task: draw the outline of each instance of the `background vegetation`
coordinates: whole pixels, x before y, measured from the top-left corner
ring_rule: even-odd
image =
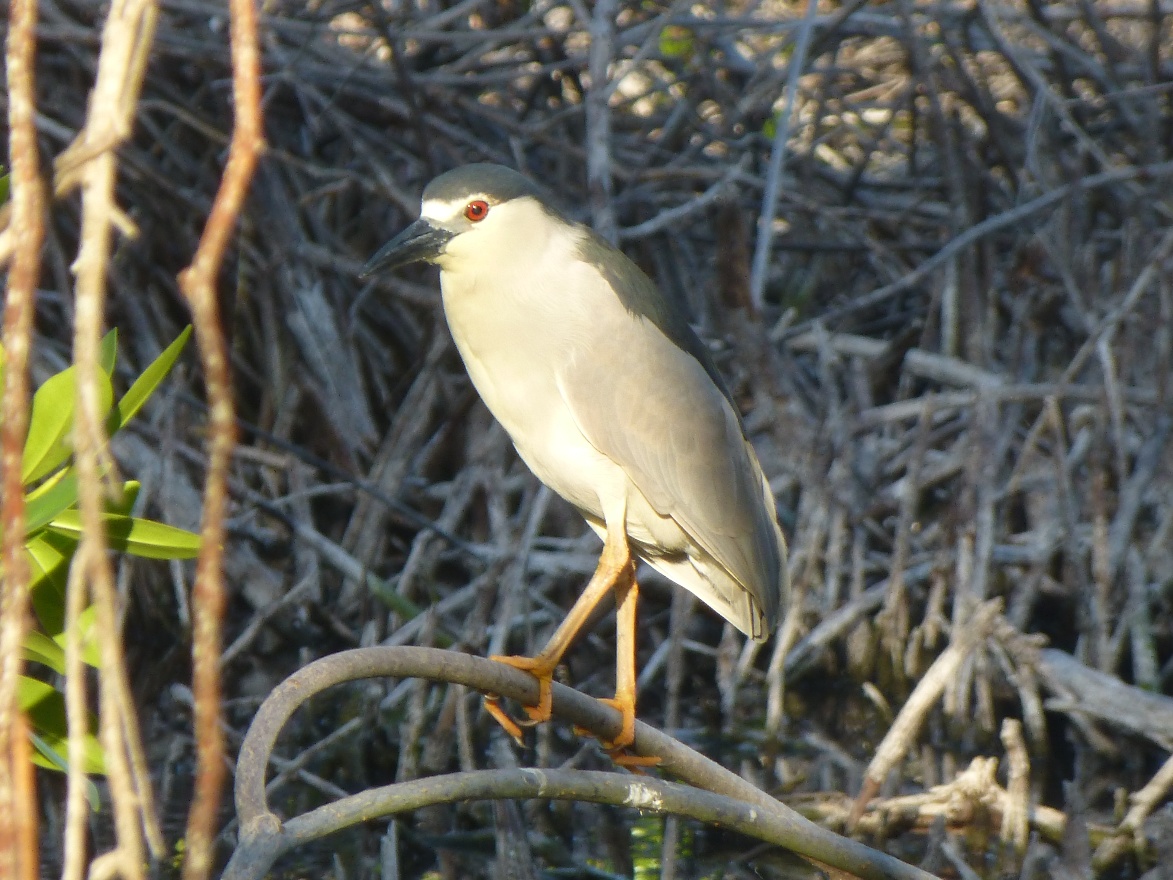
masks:
[[[272,3],[260,7],[261,81],[266,148],[216,288],[231,361],[240,440],[228,473],[223,723],[231,756],[261,699],[284,677],[315,657],[359,644],[450,644],[475,653],[534,650],[595,565],[597,539],[528,473],[471,389],[442,321],[433,269],[359,282],[356,270],[417,213],[420,189],[434,174],[470,160],[507,163],[538,178],[580,218],[611,234],[694,319],[739,399],[791,541],[792,603],[780,635],[759,651],[648,571],[642,577],[640,714],[808,813],[946,876],[1139,876],[1173,860],[1168,790],[1173,780],[1173,453],[1173,299],[1169,183],[1173,170],[1173,10],[1165,1],[820,3],[804,34],[804,4],[620,2]],[[233,120],[227,9],[201,0],[161,3],[129,132],[116,151],[119,234],[107,265],[106,325],[119,327],[118,391],[192,321],[175,276],[193,257],[224,168]],[[391,827],[353,829],[283,865],[281,876],[600,876],[781,877],[772,857],[711,830],[594,806],[529,803],[431,808]],[[463,689],[396,680],[319,697],[283,738],[282,787],[270,799],[290,816],[343,792],[453,769],[528,764],[606,767],[596,747],[554,724],[536,730],[532,752],[516,753]],[[183,838],[194,771],[191,567],[123,559],[115,572],[127,664],[167,846]],[[137,509],[154,519],[197,530],[207,461],[204,374],[193,359],[112,447],[121,471],[141,482]],[[36,129],[45,161],[61,155],[85,127],[107,5],[50,0],[37,4]],[[35,320],[34,382],[69,364],[80,215],[73,197],[50,205]],[[567,682],[600,696],[612,688],[612,627],[602,619],[568,656]],[[43,871],[59,872],[65,789],[58,777],[38,776]],[[114,839],[108,810],[89,823],[95,852]],[[787,105],[787,77],[795,58],[804,70]],[[227,798],[216,826],[234,836]]]

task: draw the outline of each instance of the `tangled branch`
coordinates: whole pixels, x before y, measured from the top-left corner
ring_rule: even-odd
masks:
[[[422,647],[371,647],[337,653],[304,667],[277,687],[260,708],[241,747],[236,776],[236,805],[241,828],[240,842],[222,880],[254,880],[263,876],[276,858],[295,847],[359,822],[443,803],[477,799],[540,798],[589,801],[677,815],[719,824],[870,880],[928,880],[932,875],[821,827],[663,732],[637,721],[634,753],[659,759],[658,766],[688,784],[603,772],[524,769],[456,773],[377,788],[333,802],[285,823],[268,809],[264,775],[277,736],[292,714],[311,697],[336,684],[373,677],[415,677],[458,684],[532,705],[538,699],[536,680],[521,671],[468,654]],[[621,725],[618,711],[570,688],[554,684],[553,714],[605,740],[614,738]]]

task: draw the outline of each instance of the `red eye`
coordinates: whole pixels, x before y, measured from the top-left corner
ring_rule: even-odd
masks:
[[[471,202],[465,208],[464,214],[467,219],[473,222],[478,222],[484,219],[487,215],[489,211],[489,206],[486,201],[478,199]]]

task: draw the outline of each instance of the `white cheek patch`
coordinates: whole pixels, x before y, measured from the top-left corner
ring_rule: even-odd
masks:
[[[429,199],[422,202],[421,209],[421,218],[438,223],[446,223],[463,216],[463,211],[469,202],[478,199],[487,199],[483,194],[474,193],[457,201],[452,201],[436,199]]]

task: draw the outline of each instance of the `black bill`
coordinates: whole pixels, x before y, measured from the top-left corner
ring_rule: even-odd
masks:
[[[408,227],[379,250],[366,264],[360,273],[360,277],[368,277],[378,272],[390,270],[400,266],[419,261],[432,261],[443,252],[445,245],[455,234],[444,229],[434,226],[424,219],[420,219]]]

